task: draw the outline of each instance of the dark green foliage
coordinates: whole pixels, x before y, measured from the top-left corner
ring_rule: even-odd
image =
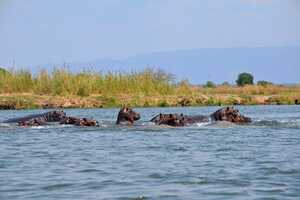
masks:
[[[257,85],[264,86],[273,85],[273,83],[271,82],[266,81],[262,80],[263,81],[259,81],[258,80]]]
[[[229,82],[226,81],[221,84],[223,86],[230,86]]]
[[[5,69],[0,67],[0,75],[10,75],[10,73],[6,70]]]
[[[217,86],[211,81],[207,81],[205,85],[204,86],[204,87],[209,88],[214,88]]]
[[[240,86],[249,85],[253,85],[254,78],[252,74],[244,72],[245,73],[242,73],[238,75],[238,79],[236,81],[237,85]]]
[[[167,107],[168,105],[167,101],[166,100],[162,100],[164,101],[159,102],[158,106],[161,107]]]
[[[82,97],[89,96],[89,94],[86,88],[85,90],[85,87],[80,87],[77,92],[77,95]]]

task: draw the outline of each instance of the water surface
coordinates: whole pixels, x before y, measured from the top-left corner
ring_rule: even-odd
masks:
[[[179,108],[157,108],[135,109],[141,113],[142,119],[135,126],[127,127],[114,125],[118,109],[74,109],[66,110],[67,114],[82,117],[92,117],[100,121],[101,127],[79,127],[55,125],[51,126],[28,128],[22,128],[0,124],[0,199],[10,200],[27,199],[124,199],[277,199],[300,199],[300,106],[244,106],[239,108],[242,113],[255,119],[251,125],[235,125],[223,122],[219,123],[199,124],[193,126],[176,128],[164,127],[158,127],[146,121],[159,112],[175,112],[189,114],[208,114],[214,112],[219,107]],[[25,111],[0,111],[0,121],[12,117],[44,112],[45,110],[29,110]]]

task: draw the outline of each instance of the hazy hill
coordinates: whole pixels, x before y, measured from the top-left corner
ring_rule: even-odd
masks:
[[[236,79],[237,75],[242,72],[249,72],[254,74],[256,80],[265,80],[280,83],[300,83],[300,47],[260,47],[256,48],[208,48],[188,50],[182,50],[159,52],[134,56],[123,60],[105,59],[101,59],[88,62],[73,62],[67,64],[70,70],[75,71],[80,71],[84,69],[98,71],[127,71],[140,70],[146,67],[155,67],[163,69],[168,72],[175,74],[178,79],[188,78],[191,82],[196,84],[200,83],[204,83],[209,80],[219,83],[226,81],[233,83]],[[37,66],[30,68],[35,71],[41,68],[53,69],[53,65],[57,67],[62,66],[61,62],[56,64],[50,64]]]

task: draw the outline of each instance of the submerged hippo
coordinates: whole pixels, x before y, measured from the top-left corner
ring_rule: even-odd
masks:
[[[18,118],[14,118],[3,121],[3,123],[19,123],[24,124],[29,123],[27,124],[34,123],[40,123],[42,124],[48,122],[59,122],[64,118],[66,117],[66,113],[61,110],[57,110],[59,111],[50,111],[45,113],[39,114],[28,115],[28,116]]]
[[[78,118],[74,117],[66,116],[66,113],[61,110],[57,111],[52,111],[40,114],[29,115],[24,117],[9,119],[3,122],[4,123],[18,123],[19,126],[27,127],[30,126],[36,126],[47,125],[49,121],[50,122],[58,122],[61,124],[72,124],[78,126],[98,126],[98,122],[95,120],[83,118]]]
[[[211,115],[212,119],[216,121],[226,121],[234,123],[249,123],[252,121],[251,118],[241,115],[238,109],[236,109],[233,107],[226,107],[228,108],[223,108],[219,110],[218,110]]]
[[[99,126],[99,125],[98,121],[91,119],[84,118],[80,119],[82,118],[70,117],[65,117],[61,122],[60,120],[60,124],[70,124],[78,126]]]
[[[23,120],[18,122],[18,126],[24,126],[22,127],[33,126],[38,126],[47,125],[47,122],[43,120],[42,120],[39,118],[34,118],[27,120]]]
[[[228,108],[223,108],[218,110],[212,114],[208,116],[200,115],[193,115],[195,116],[180,114],[161,114],[157,115],[149,121],[153,122],[158,125],[180,126],[183,126],[196,123],[200,123],[212,121],[226,121],[234,123],[249,123],[251,122],[251,118],[241,115],[238,110],[232,107],[226,107]]]
[[[151,119],[150,121],[155,123],[157,125],[161,125],[178,126],[184,126],[185,124],[185,119],[183,114],[177,115],[179,114],[164,114],[160,113],[160,114]]]
[[[134,111],[130,108],[126,107],[124,107],[120,109],[118,115],[117,119],[116,124],[125,124],[130,125],[134,123],[134,121],[136,121],[140,119],[140,114]]]

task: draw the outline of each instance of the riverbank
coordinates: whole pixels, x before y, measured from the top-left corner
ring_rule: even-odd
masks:
[[[300,101],[300,85],[278,85],[264,81],[260,81],[256,84],[240,86],[227,83],[217,85],[209,81],[206,85],[194,85],[189,83],[188,80],[177,81],[173,75],[158,69],[153,69],[149,68],[139,72],[123,73],[119,72],[111,73],[101,73],[89,72],[73,73],[65,69],[58,69],[51,72],[42,70],[36,74],[23,70],[9,71],[0,68],[0,109],[23,109],[46,108],[95,108],[120,107],[124,105],[135,107],[158,107],[191,106],[232,105],[254,105],[295,104],[296,100]]]
[[[154,96],[146,96],[142,95],[136,96],[125,95],[115,96],[111,96],[93,95],[85,97],[75,96],[53,96],[29,94],[4,94],[0,95],[0,109],[21,109],[52,108],[101,108],[120,107],[125,105],[135,107],[166,107],[189,106],[212,106],[219,105],[217,106],[234,105],[288,105],[295,104],[295,100],[300,98],[300,93],[292,95],[277,94],[275,95],[253,95],[221,94],[209,94],[187,95],[176,95]]]

